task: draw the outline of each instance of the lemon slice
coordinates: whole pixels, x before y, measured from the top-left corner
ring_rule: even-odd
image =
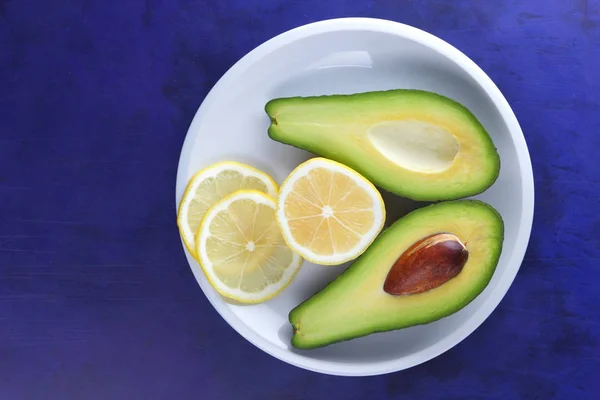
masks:
[[[277,196],[278,185],[265,173],[245,164],[229,161],[217,163],[196,173],[189,181],[181,200],[178,212],[177,222],[184,244],[193,257],[197,259],[195,240],[200,224],[207,210],[220,200],[236,191],[244,189],[261,191],[273,197]]]
[[[291,282],[301,265],[302,259],[287,246],[282,236],[276,221],[276,201],[260,191],[241,190],[222,200],[209,209],[204,218],[198,234],[196,251],[202,268],[210,283],[221,295],[245,303],[256,303],[264,301],[278,294]]]
[[[314,158],[297,167],[282,184],[279,194],[277,210],[277,219],[284,237],[290,248],[311,262],[324,265],[335,265],[354,259],[364,252],[382,229],[385,219],[385,208],[381,195],[372,183],[355,171],[339,163],[323,158]]]

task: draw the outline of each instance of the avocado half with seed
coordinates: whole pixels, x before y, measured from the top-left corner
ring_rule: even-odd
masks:
[[[352,167],[378,186],[398,195],[416,200],[428,201],[449,200],[471,196],[483,192],[494,183],[499,173],[500,159],[494,144],[485,128],[467,108],[449,98],[427,91],[399,89],[395,90],[342,95],[283,98],[271,100],[264,107],[272,122],[267,133],[273,139],[337,161]]]
[[[379,332],[394,330],[432,322],[457,312],[477,297],[489,283],[497,265],[503,244],[504,230],[503,222],[497,211],[483,202],[472,200],[463,200],[435,204],[412,212],[396,222],[389,228],[343,273],[325,288],[292,310],[288,316],[294,331],[292,346],[302,349],[311,349]]]

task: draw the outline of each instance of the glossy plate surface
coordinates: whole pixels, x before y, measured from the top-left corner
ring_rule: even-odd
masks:
[[[278,297],[260,305],[244,306],[227,303],[211,287],[194,259],[187,253],[190,266],[200,286],[211,303],[224,319],[245,338],[266,352],[288,363],[321,373],[356,376],[383,374],[408,368],[433,358],[453,347],[477,328],[493,311],[509,288],[522,262],[532,226],[534,195],[532,168],[524,137],[514,114],[500,91],[478,66],[451,45],[421,30],[394,22],[373,19],[351,18],[322,21],[285,32],[253,50],[232,67],[213,88],[200,107],[188,131],[179,162],[176,190],[177,206],[188,180],[196,171],[218,161],[231,160],[245,162],[265,171],[280,184],[293,168],[310,157],[308,153],[270,140],[267,134],[269,120],[264,111],[265,102],[275,97],[350,93],[398,88],[413,88],[434,91],[459,101],[471,110],[485,126],[495,142],[502,160],[501,174],[495,184],[478,198],[494,206],[505,221],[505,240],[503,253],[493,279],[483,293],[468,306],[456,314],[431,324],[375,335],[310,351],[297,351],[290,346],[291,328],[286,317],[292,308],[323,287],[346,267],[321,267],[305,262],[294,282]],[[388,221],[392,222],[408,211],[422,205],[383,193],[388,211]]]

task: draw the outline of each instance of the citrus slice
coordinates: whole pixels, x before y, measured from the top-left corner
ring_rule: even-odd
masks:
[[[220,201],[208,210],[198,232],[196,250],[200,264],[211,285],[223,296],[245,303],[258,303],[273,297],[283,290],[293,279],[303,260],[287,246],[282,236],[276,221],[276,201],[260,191],[241,190]]]
[[[236,191],[244,189],[261,191],[273,197],[277,195],[278,185],[265,173],[245,164],[228,161],[215,164],[197,172],[189,181],[181,200],[178,212],[177,222],[184,244],[193,257],[197,258],[195,240],[200,224],[207,210],[220,200]]]
[[[311,262],[324,265],[335,265],[354,259],[364,252],[382,229],[385,219],[385,208],[381,195],[372,183],[355,171],[339,163],[323,158],[314,158],[300,165],[289,175],[280,188],[277,210],[277,219],[283,235],[290,248]]]

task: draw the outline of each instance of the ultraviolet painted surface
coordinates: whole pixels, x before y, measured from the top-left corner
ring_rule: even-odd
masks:
[[[226,0],[222,1],[164,0],[84,1],[0,0],[0,343],[0,399],[330,399],[389,399],[597,399],[600,395],[600,267],[600,168],[597,163],[600,146],[600,3],[596,0],[528,1],[342,1]],[[211,307],[194,280],[185,259],[174,221],[174,185],[179,151],[192,116],[211,87],[234,62],[263,41],[290,28],[317,20],[345,16],[368,16],[394,20],[422,28],[450,42],[476,61],[500,87],[518,116],[531,150],[537,194],[534,229],[527,255],[517,279],[500,306],[480,328],[458,346],[438,358],[410,370],[386,376],[354,379],[323,376],[291,367],[259,351],[232,330]]]

